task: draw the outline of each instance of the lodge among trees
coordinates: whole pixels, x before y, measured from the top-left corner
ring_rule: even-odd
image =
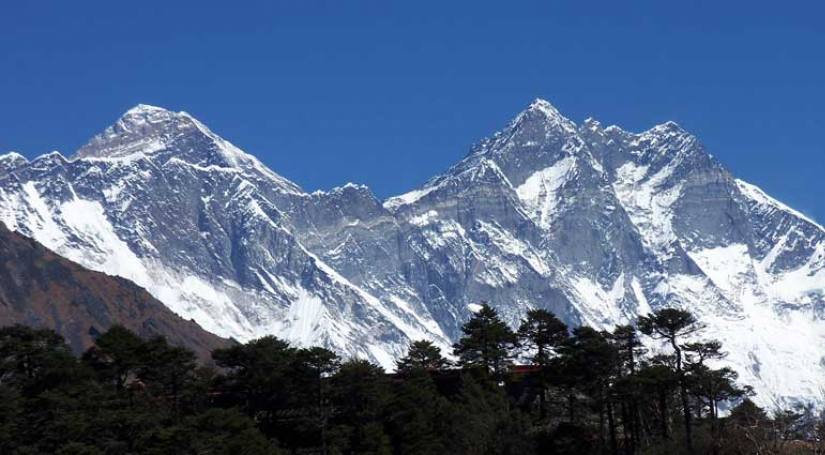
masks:
[[[62,338],[50,331],[17,326],[0,329],[0,453],[5,454],[415,454],[738,454],[825,453],[823,423],[810,412],[765,410],[751,402],[752,390],[736,384],[737,374],[728,368],[715,368],[715,361],[724,357],[723,347],[714,340],[702,341],[702,325],[689,312],[667,308],[639,319],[637,326],[621,326],[608,333],[581,326],[571,330],[550,312],[533,309],[514,332],[485,304],[463,327],[464,335],[454,347],[455,365],[428,341],[415,341],[392,374],[362,359],[344,360],[324,348],[296,348],[274,337],[266,337],[213,352],[214,367],[199,366],[192,352],[168,345],[163,339],[143,340],[120,326],[109,330],[79,359],[73,357]],[[653,354],[646,351],[641,337],[659,339],[669,354]]]

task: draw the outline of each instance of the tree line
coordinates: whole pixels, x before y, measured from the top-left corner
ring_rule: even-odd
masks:
[[[391,454],[742,454],[825,453],[825,425],[811,410],[767,412],[752,402],[753,390],[737,383],[737,374],[729,368],[716,366],[725,355],[720,342],[701,338],[703,325],[687,311],[666,308],[639,318],[637,323],[602,332],[586,326],[571,329],[550,312],[531,309],[514,331],[485,303],[466,323],[449,359],[429,341],[414,341],[392,374],[363,359],[343,359],[324,347],[298,348],[272,335],[212,352],[214,365],[200,366],[192,351],[168,345],[163,338],[144,340],[119,325],[98,336],[96,344],[77,359],[55,332],[17,325],[0,329],[0,453],[7,454]],[[648,352],[642,337],[658,339],[665,349]]]

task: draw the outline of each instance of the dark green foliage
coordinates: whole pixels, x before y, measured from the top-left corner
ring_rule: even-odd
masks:
[[[21,395],[34,396],[43,391],[72,381],[82,374],[77,367],[75,359],[62,338],[51,330],[35,329],[20,325],[0,328],[0,384],[15,388]]]
[[[478,370],[462,374],[460,378],[461,388],[458,396],[453,398],[453,411],[450,423],[450,433],[448,437],[450,453],[475,454],[494,454],[531,453],[532,442],[526,439],[527,424],[516,410],[511,409],[508,397],[502,389],[482,376],[478,378],[473,374]]]
[[[18,390],[12,387],[0,383],[0,453],[10,453],[15,444],[15,437],[19,434],[20,430],[19,426],[22,403]]]
[[[648,315],[640,317],[638,322],[640,331],[645,334],[664,339],[670,342],[675,338],[682,337],[701,330],[703,327],[696,319],[694,315],[687,311],[673,308],[665,308]]]
[[[539,369],[533,376],[534,380],[531,385],[538,402],[538,419],[543,420],[547,418],[548,410],[547,398],[548,388],[554,381],[560,382],[558,356],[559,349],[569,341],[569,328],[549,311],[541,309],[529,310],[519,327],[517,334],[520,347],[524,352]]]
[[[161,338],[143,340],[122,327],[112,327],[78,362],[55,333],[18,326],[0,329],[0,454],[326,454],[482,455],[549,454],[709,454],[794,453],[802,447],[812,453],[825,431],[825,426],[809,411],[783,411],[770,416],[748,399],[753,392],[736,384],[736,373],[728,368],[713,369],[714,362],[725,355],[719,342],[694,339],[701,325],[686,311],[665,309],[640,319],[639,331],[666,342],[669,352],[647,356],[635,326],[619,326],[611,334],[580,326],[571,332],[551,312],[531,310],[514,334],[490,306],[486,305],[464,326],[464,336],[454,348],[460,364],[455,368],[431,342],[415,341],[393,375],[364,360],[341,361],[333,352],[322,348],[296,348],[272,336],[213,352],[217,370],[198,366],[192,352],[169,345]],[[512,365],[519,353],[532,361],[531,365]],[[724,407],[732,410],[726,418],[720,410]]]
[[[532,362],[537,365],[547,366],[559,347],[566,342],[569,336],[568,327],[553,314],[547,310],[539,309],[527,311],[527,315],[520,325],[517,334],[521,347],[531,354]]]
[[[585,425],[568,422],[561,422],[548,436],[542,436],[539,440],[539,445],[540,453],[544,454],[563,455],[570,455],[599,453],[598,445],[598,441],[594,432]]]
[[[693,452],[692,427],[692,415],[688,395],[688,381],[683,366],[684,360],[680,340],[687,336],[700,331],[703,327],[689,311],[672,308],[665,308],[648,315],[640,317],[638,324],[642,333],[666,341],[674,351],[677,378],[679,383],[680,397],[682,407],[686,446],[689,452]]]
[[[437,455],[449,452],[450,443],[447,437],[450,428],[446,425],[451,421],[453,409],[450,401],[440,394],[432,377],[426,370],[412,368],[405,375],[405,379],[395,384],[391,400],[388,404],[387,421],[389,434],[391,438],[394,453],[405,455]]]
[[[598,387],[616,370],[618,363],[618,352],[608,341],[607,337],[602,333],[585,326],[574,329],[573,335],[565,344],[560,347],[560,351],[563,361],[562,365],[569,382],[581,388]]]
[[[334,420],[335,432],[343,441],[341,445],[343,453],[373,454],[391,454],[389,436],[384,432],[383,419],[390,397],[389,381],[381,368],[363,360],[353,360],[343,364],[338,372],[332,379],[333,398],[332,402],[337,412]]]
[[[616,327],[613,332],[609,337],[616,348],[619,359],[624,374],[635,374],[640,358],[647,351],[644,348],[636,328],[631,325],[622,325]]]
[[[431,342],[426,340],[421,340],[411,343],[407,355],[397,361],[397,371],[400,373],[409,373],[415,370],[436,371],[442,370],[450,365],[449,361],[443,357],[440,349]]]
[[[146,444],[153,447],[145,452],[149,454],[202,454],[231,455],[237,454],[254,455],[275,455],[284,453],[268,441],[257,429],[254,422],[236,410],[211,409],[203,413],[187,417],[177,424],[170,427],[159,429]]]
[[[462,328],[464,335],[454,346],[454,353],[459,359],[459,364],[464,367],[479,368],[488,373],[496,380],[502,379],[508,368],[515,353],[514,349],[517,345],[517,338],[514,332],[499,317],[497,312],[485,302],[478,311]]]
[[[216,364],[224,370],[224,374],[216,378],[216,388],[221,391],[217,404],[228,407],[237,406],[257,422],[259,428],[268,438],[277,440],[285,447],[296,449],[320,446],[324,448],[334,434],[329,431],[331,411],[329,377],[337,370],[339,361],[335,354],[323,348],[297,349],[274,337],[268,336],[226,349],[216,350],[213,354]]]
[[[144,341],[125,329],[116,327],[100,337],[98,346],[88,351],[81,362],[70,354],[62,339],[51,331],[16,326],[0,329],[0,352],[2,356],[0,379],[0,454],[132,454],[201,453],[217,444],[230,448],[225,453],[277,453],[248,417],[237,413],[203,413],[207,399],[202,398],[209,386],[201,383],[205,376],[195,369],[194,356],[189,351],[167,345],[163,339]]]
[[[102,382],[111,384],[119,390],[123,390],[128,380],[137,376],[139,368],[143,367],[146,359],[144,341],[132,332],[121,326],[113,326],[110,330],[100,336],[96,341],[96,345],[87,351],[83,356],[83,361],[95,370]]]
[[[287,421],[282,426],[285,430],[280,436],[283,441],[291,446],[298,447],[306,446],[305,442],[310,441],[321,446],[322,452],[326,448],[330,437],[329,427],[332,413],[330,377],[339,369],[340,362],[337,356],[332,352],[324,348],[315,347],[298,350],[290,374],[291,406],[293,410],[284,416]]]
[[[290,392],[292,388],[289,373],[294,364],[297,351],[285,342],[274,337],[268,336],[240,345],[214,351],[213,358],[218,366],[227,372],[219,379],[222,392],[222,400],[230,405],[239,407],[258,423],[261,430],[269,437],[274,437],[281,432],[279,427],[283,420],[281,412],[288,413],[292,406]]]

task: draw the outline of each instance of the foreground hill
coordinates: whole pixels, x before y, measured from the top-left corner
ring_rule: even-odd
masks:
[[[93,345],[95,337],[115,324],[122,325],[145,338],[163,336],[172,344],[187,347],[204,359],[208,358],[211,350],[228,345],[228,341],[206,332],[197,323],[180,318],[144,290],[126,279],[88,270],[53,253],[35,241],[10,231],[0,222],[0,327],[19,323],[32,326],[50,328],[61,334],[77,354]]]
[[[697,315],[731,352],[725,361],[758,390],[761,403],[822,400],[820,389],[825,370],[821,348],[825,341],[825,229],[733,175],[691,134],[670,121],[637,134],[590,119],[577,126],[544,100],[536,100],[500,131],[476,145],[463,160],[414,191],[380,202],[366,187],[350,184],[325,192],[308,193],[219,136],[188,114],[142,105],[133,108],[69,158],[55,152],[29,161],[16,153],[0,157],[0,221],[86,267],[131,279],[179,314],[220,335],[245,340],[272,333],[301,346],[321,345],[391,367],[411,340],[428,339],[445,348],[455,341],[474,304],[488,300],[511,325],[532,308],[548,308],[569,324],[608,328],[665,306],[685,307]]]

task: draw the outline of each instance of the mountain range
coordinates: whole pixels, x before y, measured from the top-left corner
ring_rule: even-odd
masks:
[[[411,340],[430,339],[447,351],[478,302],[489,302],[513,326],[531,308],[548,308],[569,324],[608,329],[661,307],[676,306],[691,310],[706,324],[705,335],[721,340],[729,354],[724,362],[738,370],[742,382],[755,386],[761,405],[825,404],[825,228],[732,174],[690,133],[671,121],[637,134],[590,119],[576,125],[545,100],[535,100],[500,131],[476,144],[462,160],[413,191],[381,201],[364,185],[349,184],[327,191],[307,192],[218,135],[189,114],[145,105],[136,106],[68,158],[56,151],[30,160],[15,152],[0,156],[0,222],[83,266],[134,281],[176,313],[218,335],[243,341],[271,333],[300,345],[321,345],[391,367]]]

